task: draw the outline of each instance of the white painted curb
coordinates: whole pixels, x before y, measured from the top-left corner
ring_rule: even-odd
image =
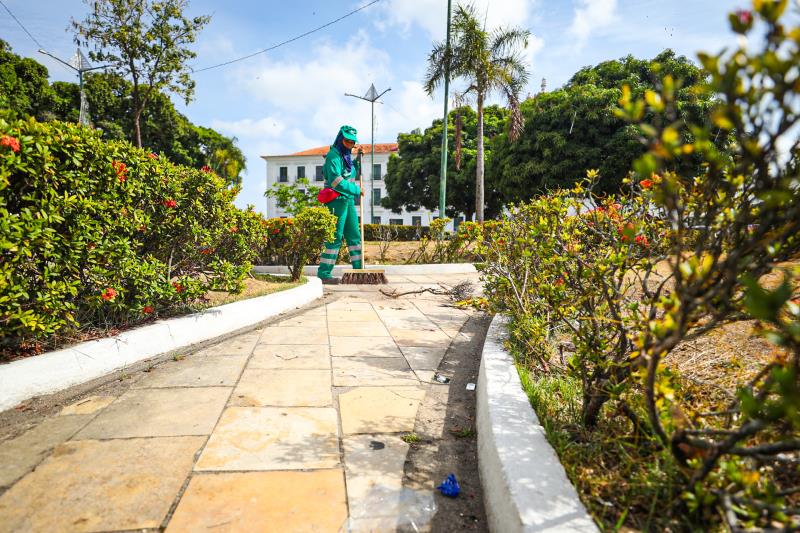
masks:
[[[10,408],[31,397],[55,392],[105,375],[140,361],[194,345],[253,325],[313,301],[323,295],[322,283],[318,278],[309,278],[306,284],[292,289],[211,308],[191,315],[164,320],[107,338],[85,342],[71,347],[0,365],[0,411]]]
[[[384,270],[387,275],[408,275],[451,274],[463,274],[476,273],[477,271],[474,265],[470,263],[448,263],[444,264],[422,264],[400,265],[368,265],[366,269],[379,269]],[[284,266],[255,266],[253,272],[268,274],[283,274],[288,273],[288,268]],[[351,268],[349,265],[338,265],[334,267],[333,275],[338,277],[345,271]],[[304,267],[304,275],[316,275],[318,266],[313,265]]]
[[[496,314],[489,328],[483,350],[477,389],[477,420],[479,468],[489,529],[494,533],[541,532],[598,532],[597,527],[585,509],[554,451],[546,439],[545,433],[523,390],[513,359],[503,346],[506,333],[506,319]]]

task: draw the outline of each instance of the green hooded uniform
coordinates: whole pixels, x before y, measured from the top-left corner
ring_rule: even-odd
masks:
[[[357,161],[353,161],[350,171],[346,170],[346,164],[340,151],[334,143],[327,154],[323,168],[324,184],[340,194],[337,198],[326,204],[328,208],[337,218],[334,240],[326,243],[320,261],[318,272],[318,277],[322,279],[331,278],[332,271],[336,263],[343,238],[347,241],[350,260],[353,268],[362,269],[362,250],[359,220],[355,204],[361,193],[360,188],[356,182],[361,164]],[[340,130],[340,136],[356,142],[356,130],[349,126],[343,126]]]

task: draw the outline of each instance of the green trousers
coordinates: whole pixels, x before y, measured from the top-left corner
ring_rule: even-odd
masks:
[[[358,214],[355,205],[354,200],[341,196],[326,204],[328,208],[337,218],[336,228],[333,242],[325,242],[325,247],[321,256],[318,272],[318,277],[322,279],[330,278],[337,259],[343,239],[347,241],[350,261],[354,269],[362,269],[362,248]]]

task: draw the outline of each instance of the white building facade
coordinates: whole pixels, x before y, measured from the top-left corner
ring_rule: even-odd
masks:
[[[396,213],[380,205],[381,199],[387,196],[385,179],[390,155],[398,152],[398,145],[395,143],[375,144],[374,167],[370,169],[370,160],[371,144],[359,145],[364,152],[362,163],[363,182],[365,191],[364,200],[364,223],[415,225],[428,226],[436,215],[426,209]],[[324,186],[324,179],[322,173],[325,157],[329,150],[327,145],[287,155],[261,156],[266,162],[267,190],[278,184],[295,184],[299,178],[305,177],[311,185]],[[276,198],[266,197],[266,217],[273,218],[290,216],[278,206]]]

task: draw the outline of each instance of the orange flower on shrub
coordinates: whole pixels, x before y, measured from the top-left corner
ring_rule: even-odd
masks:
[[[165,207],[169,208],[173,208],[177,207],[177,202],[173,199],[164,199],[162,203]]]
[[[183,285],[177,282],[172,282],[172,285],[176,292],[178,293],[182,293],[185,289]]]
[[[143,311],[144,314],[151,314],[154,312],[154,308],[155,307],[147,305],[149,306],[145,306],[142,311]]]
[[[200,250],[200,253],[203,255],[208,255],[212,253],[214,251],[213,248],[209,247],[205,247]]]
[[[647,189],[651,188],[654,183],[654,181],[650,179],[645,179],[640,181],[640,184],[643,189]]]
[[[646,236],[642,235],[639,235],[635,237],[635,242],[640,245],[646,247],[650,244]]]
[[[107,287],[101,294],[101,296],[102,300],[107,301],[113,301],[117,295],[118,294],[116,290],[110,287]]]
[[[0,145],[9,147],[13,152],[18,153],[20,150],[20,145],[18,140],[14,137],[7,135],[3,135],[0,139]]]
[[[238,227],[236,226],[231,226],[229,229],[230,232],[233,233],[237,233],[238,231]]]
[[[159,159],[159,156],[156,154],[152,152],[148,154],[148,157],[152,159]]]

